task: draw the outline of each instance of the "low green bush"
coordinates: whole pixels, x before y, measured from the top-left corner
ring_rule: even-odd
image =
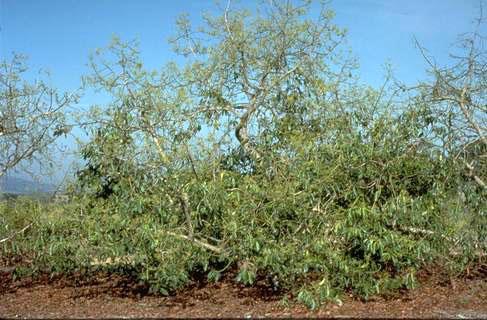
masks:
[[[386,294],[398,289],[416,287],[416,272],[431,263],[440,264],[453,274],[479,259],[478,253],[486,250],[485,192],[469,179],[449,160],[427,150],[409,152],[399,147],[405,141],[392,141],[398,150],[387,149],[380,138],[377,146],[359,140],[358,135],[336,138],[338,143],[331,145],[297,145],[292,157],[273,155],[266,160],[273,165],[260,164],[250,172],[240,172],[238,152],[229,154],[234,158],[232,167],[226,154],[222,159],[203,161],[196,175],[190,171],[180,171],[157,180],[148,178],[148,173],[127,162],[118,172],[109,194],[100,194],[98,186],[108,180],[106,176],[83,173],[71,204],[39,203],[25,199],[1,204],[3,224],[2,235],[6,235],[31,222],[33,226],[15,239],[2,244],[2,253],[6,255],[25,255],[30,261],[30,272],[64,272],[105,270],[131,275],[149,285],[152,291],[167,294],[183,287],[198,275],[205,274],[210,281],[218,281],[226,271],[237,269],[235,281],[251,286],[259,279],[265,279],[277,290],[294,293],[297,300],[313,308],[327,301],[340,302],[340,296],[347,291],[366,299],[377,294]],[[108,169],[105,174],[111,175],[110,158],[99,159]]]

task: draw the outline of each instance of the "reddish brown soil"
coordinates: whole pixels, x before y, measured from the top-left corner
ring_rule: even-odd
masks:
[[[345,298],[342,306],[328,304],[313,312],[299,305],[284,306],[282,302],[283,295],[274,293],[271,289],[261,285],[251,288],[245,288],[232,282],[230,276],[216,284],[199,283],[170,297],[151,296],[147,294],[147,288],[128,279],[112,275],[98,275],[95,279],[87,280],[77,276],[52,279],[44,277],[35,281],[28,279],[13,281],[11,271],[4,268],[0,270],[0,318],[97,318],[200,317],[329,317],[442,318],[487,318],[487,270],[483,270],[480,275],[472,276],[453,281],[444,281],[430,274],[423,273],[422,278],[423,285],[415,290],[402,292],[395,297],[379,297],[365,303],[349,296]]]

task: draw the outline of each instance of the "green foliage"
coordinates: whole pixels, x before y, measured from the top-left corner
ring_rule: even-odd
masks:
[[[105,91],[113,101],[102,110],[95,108],[90,113],[96,124],[88,128],[92,139],[80,149],[86,164],[72,187],[73,201],[63,206],[19,201],[13,206],[1,203],[5,222],[1,235],[12,232],[31,220],[35,225],[18,240],[2,243],[3,254],[26,254],[32,258],[32,271],[65,272],[106,270],[129,273],[148,284],[155,293],[170,294],[203,273],[211,281],[218,281],[227,270],[236,270],[235,281],[251,287],[260,279],[268,279],[271,286],[295,293],[297,300],[313,309],[328,301],[341,303],[340,295],[349,291],[363,298],[416,286],[416,272],[432,262],[457,272],[477,259],[486,249],[486,192],[477,181],[483,179],[482,144],[471,150],[453,143],[460,151],[439,142],[458,128],[447,127],[436,106],[419,96],[405,97],[385,85],[380,91],[355,84],[350,73],[356,65],[334,51],[345,33],[331,23],[332,14],[324,9],[317,20],[305,19],[308,7],[270,3],[268,14],[254,17],[242,11],[227,11],[220,17],[205,17],[209,27],[201,32],[212,40],[209,48],[191,38],[192,30],[183,17],[178,23],[182,34],[175,43],[179,52],[193,57],[181,71],[172,64],[161,72],[145,70],[135,45],[115,39],[106,52],[100,50],[92,59],[93,74],[85,78],[86,84]],[[466,172],[464,160],[477,166]]]

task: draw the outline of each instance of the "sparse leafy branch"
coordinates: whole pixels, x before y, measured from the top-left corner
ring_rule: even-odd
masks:
[[[485,36],[480,33],[485,23],[481,6],[480,14],[473,32],[462,35],[458,43],[459,53],[451,54],[454,64],[446,67],[438,66],[433,58],[429,56],[425,48],[416,39],[416,44],[429,67],[429,71],[433,78],[432,83],[423,83],[418,86],[423,100],[435,106],[436,116],[444,121],[441,127],[445,128],[447,137],[444,147],[448,152],[458,154],[456,158],[461,160],[471,176],[478,185],[485,189],[484,177],[480,169],[476,169],[474,164],[481,165],[487,149],[487,97],[487,53],[485,49]]]
[[[0,177],[10,170],[27,170],[32,163],[44,165],[53,160],[51,156],[51,150],[57,138],[68,133],[71,128],[66,122],[67,109],[77,102],[78,93],[60,93],[45,82],[39,79],[29,82],[25,79],[27,69],[24,56],[14,55],[10,61],[5,60],[0,62]]]

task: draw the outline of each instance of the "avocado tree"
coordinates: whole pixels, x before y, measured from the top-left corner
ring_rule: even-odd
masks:
[[[429,67],[429,71],[433,81],[421,83],[418,87],[422,100],[434,107],[436,118],[441,120],[441,127],[437,130],[439,139],[447,153],[454,159],[462,162],[471,178],[481,187],[486,189],[485,174],[487,152],[487,54],[485,44],[485,34],[481,34],[486,23],[481,10],[474,31],[462,35],[457,43],[457,51],[450,54],[453,64],[444,66],[438,65],[434,58],[428,55],[426,49],[417,42],[416,43]]]
[[[238,267],[237,281],[253,284],[259,275],[267,274],[275,286],[298,291],[297,298],[312,307],[325,300],[335,299],[340,292],[351,290],[363,296],[414,285],[414,275],[417,269],[432,259],[449,256],[449,250],[458,245],[455,238],[462,229],[454,225],[466,207],[456,192],[457,185],[449,177],[452,171],[438,148],[430,146],[439,140],[430,133],[432,126],[438,133],[443,126],[425,95],[401,103],[387,81],[381,90],[357,85],[353,72],[357,64],[342,48],[345,32],[333,24],[333,12],[323,6],[317,11],[311,1],[267,1],[252,11],[244,10],[228,0],[219,15],[205,15],[203,26],[194,28],[185,15],[177,20],[178,31],[172,41],[176,51],[187,59],[181,65],[169,64],[159,70],[149,70],[143,63],[136,43],[114,39],[108,48],[96,51],[90,61],[91,73],[84,78],[85,84],[110,96],[110,103],[91,108],[88,130],[92,139],[81,148],[87,166],[78,173],[81,189],[80,198],[88,200],[90,217],[101,217],[118,225],[117,232],[100,229],[93,244],[115,256],[129,257],[139,276],[161,292],[173,290],[186,283],[194,271],[207,273],[209,279],[216,279],[231,266]],[[478,212],[478,207],[472,205],[471,212]],[[420,93],[428,92],[426,83]]]
[[[176,51],[187,58],[187,63],[181,68],[171,63],[160,71],[146,69],[141,61],[136,43],[125,43],[116,37],[107,49],[96,51],[91,60],[91,74],[85,78],[85,84],[104,91],[113,98],[110,104],[102,108],[94,107],[91,114],[94,126],[89,127],[95,139],[83,148],[83,156],[91,165],[90,170],[81,172],[84,180],[94,182],[98,191],[106,189],[108,180],[110,185],[136,175],[135,171],[127,172],[127,168],[154,178],[152,183],[163,181],[167,195],[185,214],[188,226],[192,225],[189,216],[190,200],[184,190],[189,184],[186,178],[199,182],[198,168],[209,163],[208,159],[218,160],[226,148],[242,150],[241,156],[251,161],[251,165],[260,165],[270,154],[289,153],[283,139],[289,134],[283,129],[293,127],[297,133],[311,130],[311,120],[321,117],[326,112],[344,112],[342,92],[346,83],[350,81],[355,64],[352,60],[340,55],[339,48],[346,33],[332,23],[333,12],[323,6],[315,16],[310,13],[311,1],[302,1],[298,6],[288,2],[266,2],[254,13],[234,8],[229,0],[219,17],[204,15],[205,26],[195,33],[184,15],[177,22],[179,31],[172,41]],[[134,184],[125,183],[125,187],[136,188]],[[181,171],[188,172],[189,176],[181,175]]]
[[[77,94],[60,93],[45,82],[39,79],[29,82],[24,78],[27,70],[24,57],[20,55],[14,55],[10,61],[5,60],[0,63],[0,178],[12,169],[19,170],[29,170],[33,163],[44,165],[52,161],[52,147],[57,138],[69,132],[69,127],[66,123],[66,111],[69,106],[76,102],[78,98]]]

